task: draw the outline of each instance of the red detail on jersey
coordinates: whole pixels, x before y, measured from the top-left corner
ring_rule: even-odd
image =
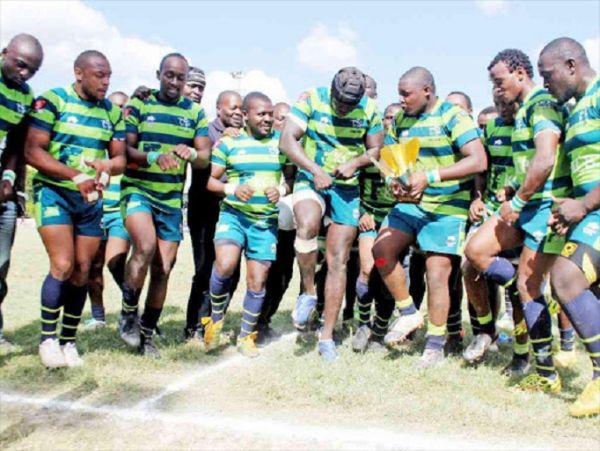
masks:
[[[36,111],[38,111],[42,109],[46,106],[47,102],[46,99],[40,98],[38,99],[36,99],[33,105],[33,109]]]
[[[374,265],[378,268],[382,268],[387,262],[387,260],[383,257],[379,257],[374,260]]]

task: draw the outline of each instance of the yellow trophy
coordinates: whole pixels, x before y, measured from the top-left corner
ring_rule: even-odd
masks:
[[[388,185],[395,180],[399,181],[403,186],[408,186],[409,182],[410,176],[414,171],[420,147],[420,143],[418,138],[414,138],[406,143],[401,143],[384,146],[380,152],[380,157],[379,161],[371,158],[372,163],[377,167],[384,177]],[[419,203],[419,199],[416,199],[407,195],[398,199],[401,202]]]

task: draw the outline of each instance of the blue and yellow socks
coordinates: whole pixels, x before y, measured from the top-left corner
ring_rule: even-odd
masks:
[[[81,287],[75,286],[68,282],[65,282],[66,289],[64,292],[64,304],[62,322],[62,327],[60,337],[60,344],[63,345],[69,342],[75,341],[77,328],[81,320],[87,294],[87,284]]]
[[[247,290],[243,304],[243,309],[241,321],[241,329],[239,338],[245,337],[251,334],[255,329],[265,298],[265,290],[258,291]]]
[[[43,282],[41,292],[41,341],[48,339],[56,339],[58,322],[66,288],[67,282],[57,280],[49,273]]]
[[[536,369],[539,374],[550,379],[556,377],[556,373],[552,356],[552,346],[551,319],[544,296],[541,296],[523,304],[523,311],[529,334],[530,339],[534,353]]]

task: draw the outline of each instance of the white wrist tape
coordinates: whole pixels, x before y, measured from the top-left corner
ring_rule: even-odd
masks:
[[[93,191],[93,192],[87,194],[87,202],[94,202],[98,200],[99,198],[99,194],[97,191]]]
[[[107,187],[110,180],[110,175],[106,172],[102,172],[99,179],[99,183],[105,188]]]
[[[189,147],[188,147],[191,153],[189,158],[188,161],[191,162],[195,161],[198,157],[198,152],[195,148]]]
[[[238,185],[239,184],[231,183],[226,183],[224,187],[224,191],[226,195],[230,196],[234,196],[235,195],[235,191]]]
[[[281,197],[282,197],[286,196],[287,192],[287,190],[285,186],[281,185],[278,188],[278,189],[280,196]]]
[[[94,180],[94,178],[89,175],[84,173],[81,173],[77,175],[73,177],[72,176],[72,181],[77,185],[78,185],[85,182],[90,180]]]

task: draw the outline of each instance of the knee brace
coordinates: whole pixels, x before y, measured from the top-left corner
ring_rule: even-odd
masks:
[[[312,252],[318,250],[318,238],[316,237],[309,239],[304,239],[297,237],[294,242],[294,246],[295,250],[299,253],[303,253],[303,254]]]

